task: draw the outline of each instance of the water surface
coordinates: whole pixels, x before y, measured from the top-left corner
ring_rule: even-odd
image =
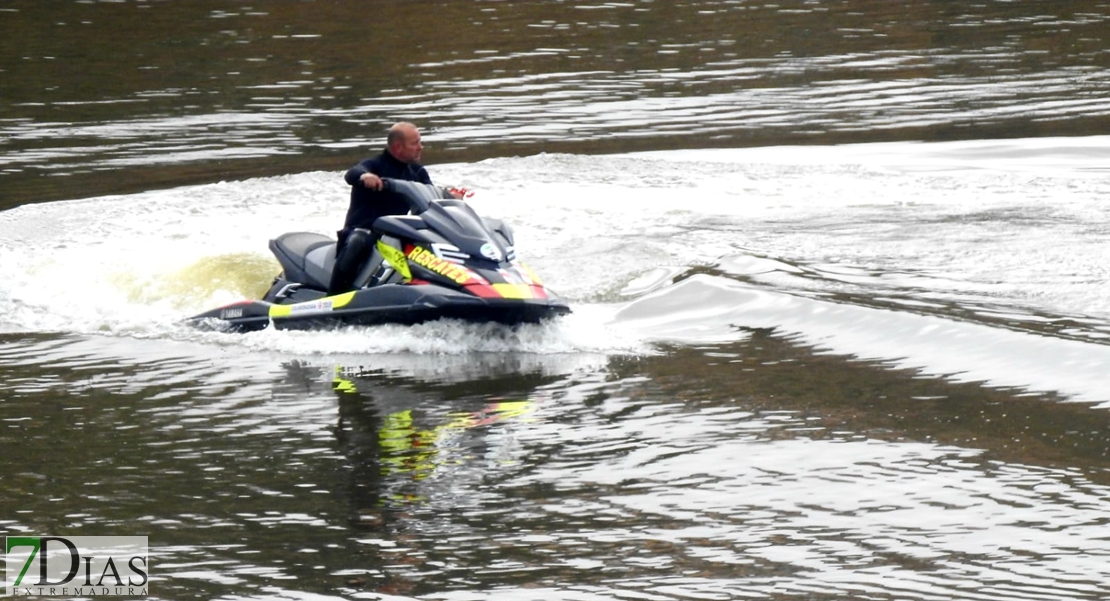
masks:
[[[984,3],[916,2],[909,5],[860,0],[767,4],[726,0],[601,2],[568,1],[376,2],[370,7],[328,2],[229,3],[222,0],[39,3],[31,0],[11,0],[0,8],[2,103],[0,107],[0,206],[339,167],[351,163],[396,119],[416,120],[430,135],[427,159],[437,163],[551,152],[596,154],[640,150],[886,141],[1006,138],[1105,133],[1110,120],[1109,8],[1104,0],[1057,3]]]
[[[1106,2],[1035,3],[683,2],[38,2],[15,0],[0,6],[0,400],[0,533],[149,536],[153,549],[151,597],[170,599],[899,599],[1101,599],[1110,596],[1107,541],[1110,380],[1109,206]],[[277,271],[266,241],[289,229],[333,233],[347,206],[341,171],[378,147],[383,129],[400,118],[423,126],[433,178],[473,189],[475,209],[513,224],[523,258],[573,304],[573,316],[517,329],[448,323],[311,332],[199,333],[180,324],[188,315],[264,291]]]

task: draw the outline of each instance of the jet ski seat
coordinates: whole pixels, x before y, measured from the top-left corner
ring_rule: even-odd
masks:
[[[336,248],[336,241],[326,236],[308,232],[295,232],[284,234],[269,242],[269,247],[282,267],[285,279],[319,290],[327,290],[335,260]]]

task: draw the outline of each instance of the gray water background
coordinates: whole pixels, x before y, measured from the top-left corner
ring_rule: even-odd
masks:
[[[0,529],[6,534],[148,535],[155,549],[151,590],[156,598],[583,599],[1100,599],[1108,597],[1108,414],[1058,396],[930,377],[875,361],[833,355],[804,342],[756,328],[737,343],[663,347],[657,355],[625,357],[480,355],[316,358],[167,341],[28,331],[0,333]],[[1106,133],[1110,103],[1110,2],[285,2],[8,2],[0,8],[0,207],[344,167],[376,145],[389,122],[409,118],[425,128],[428,162],[473,162],[493,157],[885,141],[1019,138]]]
[[[398,119],[412,119],[426,130],[429,162],[469,161],[542,152],[599,153],[665,149],[910,140],[986,139],[1106,133],[1110,122],[1106,2],[922,2],[852,1],[769,3],[730,1],[539,2],[372,2],[284,1],[261,4],[221,1],[46,2],[7,0],[0,9],[0,207],[229,179],[336,168],[380,141],[383,129]]]

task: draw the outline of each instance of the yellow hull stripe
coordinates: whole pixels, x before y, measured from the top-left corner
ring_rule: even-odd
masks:
[[[530,299],[535,298],[532,286],[525,284],[495,283],[490,285],[498,294],[507,299]]]
[[[269,309],[268,314],[270,318],[284,318],[306,313],[318,313],[331,311],[343,307],[351,302],[355,295],[355,290],[346,293],[291,305],[272,305]]]

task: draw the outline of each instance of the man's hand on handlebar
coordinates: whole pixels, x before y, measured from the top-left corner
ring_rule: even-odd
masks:
[[[360,176],[359,180],[363,186],[369,189],[381,191],[383,183],[380,177],[372,173],[367,172]]]

